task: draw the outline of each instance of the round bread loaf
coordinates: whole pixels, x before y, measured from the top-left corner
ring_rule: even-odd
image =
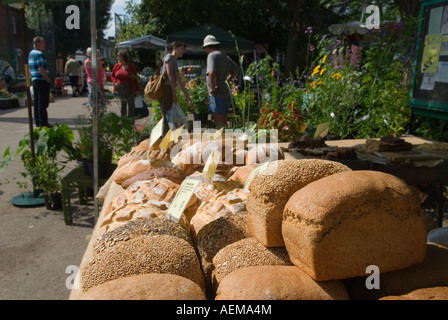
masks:
[[[395,296],[405,294],[418,289],[433,287],[448,286],[448,247],[436,244],[426,244],[427,248],[425,258],[423,262],[408,268],[380,274],[380,288],[373,290],[366,289],[366,277],[358,277],[353,279],[347,283],[347,289],[353,300],[376,300],[386,296]]]
[[[295,266],[253,266],[237,269],[222,279],[217,290],[216,300],[349,300],[349,296],[342,282],[337,280],[333,281],[319,282],[315,281],[304,272]]]
[[[189,279],[199,285],[201,289],[205,290],[204,281],[198,257],[186,230],[179,225],[166,219],[161,219],[153,218],[139,221],[130,222],[100,237],[95,245],[92,260],[86,263],[81,270],[81,287],[84,292],[100,284],[116,279],[134,275],[150,273],[162,273],[175,274]]]
[[[381,300],[448,300],[448,285],[443,287],[439,287],[423,288],[415,290],[406,294],[395,296],[388,296],[378,299]]]
[[[225,247],[218,252],[213,259],[214,270],[213,271],[213,281],[215,286],[220,283],[223,278],[230,273],[241,268],[245,267],[261,265],[292,265],[285,247],[269,248],[263,245],[253,237],[249,237],[233,243]]]
[[[420,201],[415,191],[399,178],[385,173],[372,171],[348,171],[335,174],[311,183],[294,194],[285,206],[282,232],[286,247],[292,262],[316,280],[329,280],[365,276],[367,266],[376,265],[382,274],[388,272],[412,266],[423,261],[426,249],[426,231],[423,222]]]
[[[78,300],[206,300],[205,295],[201,288],[189,279],[173,274],[165,274],[149,273],[112,280],[92,288],[80,296]]]
[[[163,167],[158,168],[146,170],[124,181],[121,185],[125,190],[132,184],[137,181],[144,181],[151,180],[155,178],[165,178],[175,183],[180,185],[183,181],[185,179],[186,175],[182,170],[175,168]]]
[[[283,152],[279,149],[277,144],[257,144],[257,145],[249,149],[246,155],[246,159],[245,164],[250,165],[264,163],[270,161],[274,161],[283,160],[284,158]]]
[[[134,149],[129,152],[125,154],[121,157],[117,163],[117,168],[120,168],[128,163],[132,161],[145,160],[147,159],[149,153],[149,149],[143,150],[145,149]]]
[[[252,180],[249,187],[250,193],[246,204],[248,213],[248,225],[252,235],[256,238],[264,245],[270,247],[279,247],[284,246],[284,243],[281,231],[283,211],[284,207],[291,196],[298,190],[302,188],[311,182],[336,173],[351,170],[347,167],[337,162],[315,159],[304,159],[302,160],[287,160],[275,161],[270,164],[267,169],[257,174]]]
[[[207,296],[212,296],[214,292],[212,284],[213,258],[221,249],[233,243],[243,239],[251,237],[247,227],[246,219],[247,215],[246,213],[238,213],[236,214],[228,215],[212,221],[201,228],[196,236],[195,242],[204,275]]]
[[[197,234],[204,226],[212,221],[224,216],[245,213],[247,214],[245,202],[248,195],[248,191],[241,189],[234,189],[229,192],[225,192],[223,191],[209,197],[203,201],[190,221],[190,231],[194,239]]]
[[[234,181],[238,183],[239,183],[240,187],[244,187],[245,184],[250,174],[255,168],[259,166],[258,162],[255,164],[238,167],[234,167],[229,173],[228,181]]]

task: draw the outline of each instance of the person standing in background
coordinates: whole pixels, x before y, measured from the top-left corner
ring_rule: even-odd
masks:
[[[48,122],[48,116],[47,109],[49,105],[50,87],[51,80],[49,74],[48,66],[43,52],[46,47],[46,43],[43,37],[38,36],[33,39],[33,43],[34,49],[29,53],[28,58],[29,72],[30,70],[33,89],[34,99],[34,116],[36,127],[52,127]]]
[[[60,74],[61,73],[57,73],[56,75],[55,82],[55,86],[57,94],[57,96],[62,96],[62,90],[64,85],[63,84],[63,79]]]
[[[72,88],[72,97],[76,97],[77,92],[79,92],[78,88],[79,68],[79,62],[72,57],[74,56],[69,55],[65,67],[65,75],[69,77],[71,86]]]
[[[124,51],[117,52],[118,63],[114,65],[111,77],[112,81],[114,85],[114,91],[117,92],[121,102],[121,116],[123,117],[127,115],[129,119],[130,118],[134,117],[135,111],[135,97],[139,92],[139,84],[137,72],[135,65],[130,61],[128,54]]]
[[[92,112],[93,105],[92,92],[93,87],[92,84],[92,49],[89,47],[86,51],[87,58],[84,62],[84,68],[87,76],[88,96],[88,103],[90,112]],[[105,103],[104,92],[105,74],[105,70],[102,61],[101,63],[101,58],[97,58],[97,77],[98,89],[97,87],[98,107],[102,107]]]
[[[227,126],[227,116],[231,103],[231,98],[228,86],[226,80],[232,81],[236,77],[238,70],[237,64],[227,56],[227,55],[220,51],[220,44],[213,35],[208,35],[204,38],[203,47],[207,52],[207,68],[206,66],[207,81],[210,97],[210,103],[209,110],[213,115],[215,125],[217,129]]]

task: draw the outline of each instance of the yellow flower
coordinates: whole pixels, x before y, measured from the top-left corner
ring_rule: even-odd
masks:
[[[326,54],[323,59],[322,64],[324,64],[326,62],[327,56]]]
[[[328,68],[323,68],[320,73],[321,77],[322,75],[327,69]]]
[[[342,77],[343,76],[339,73],[335,73],[337,74],[332,75],[332,78],[337,78],[339,81]]]
[[[312,75],[311,73],[311,76],[314,76],[319,72],[320,66],[319,64],[316,68],[315,66],[315,70],[314,68]]]

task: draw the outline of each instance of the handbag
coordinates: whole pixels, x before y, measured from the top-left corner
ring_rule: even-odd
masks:
[[[158,72],[150,77],[146,85],[144,90],[144,94],[149,98],[153,100],[157,100],[162,98],[164,96],[165,92],[166,82],[166,78],[167,76],[166,71],[162,74],[160,74],[160,72],[161,66],[159,66]]]

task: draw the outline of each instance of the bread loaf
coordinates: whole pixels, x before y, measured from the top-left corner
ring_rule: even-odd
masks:
[[[279,149],[277,144],[257,144],[257,145],[249,149],[246,155],[246,162],[245,160],[246,165],[252,165],[258,163],[258,164],[263,163],[269,161],[274,161],[283,160],[284,156],[283,152]]]
[[[347,289],[352,299],[359,300],[376,300],[386,296],[394,296],[406,294],[418,289],[433,287],[448,286],[448,248],[441,245],[433,244],[426,244],[427,248],[425,258],[423,262],[408,268],[380,274],[380,289],[370,290],[366,288],[366,277],[358,277],[350,280],[347,284]]]
[[[292,262],[316,280],[328,280],[348,278],[365,275],[368,265],[376,265],[382,273],[409,267],[423,261],[426,249],[426,232],[422,217],[422,212],[419,199],[414,189],[398,178],[385,173],[372,171],[348,171],[335,174],[311,183],[294,194],[285,206],[282,232],[286,247]]]
[[[187,231],[176,223],[165,219],[152,218],[139,221],[130,222],[104,235],[98,239],[94,248],[93,258],[83,266],[81,273],[81,287],[84,292],[100,284],[116,279],[134,275],[150,273],[164,273],[173,274],[185,277],[198,284],[203,291],[205,290],[204,281],[198,258]]]
[[[238,167],[235,167],[230,170],[229,174],[228,181],[233,181],[239,183],[240,187],[244,187],[245,184],[250,174],[253,170],[259,166],[258,162],[255,164]]]
[[[294,266],[252,266],[241,268],[229,274],[222,279],[217,290],[216,300],[349,300],[349,296],[343,284],[339,280],[322,282],[316,281],[300,269]]]
[[[149,273],[112,280],[92,288],[80,296],[79,300],[205,300],[205,294],[198,285],[187,278],[172,274],[165,274]]]
[[[204,226],[212,221],[225,216],[230,215],[247,213],[246,208],[245,201],[248,195],[248,192],[242,189],[235,189],[229,192],[221,192],[214,195],[203,201],[190,221],[190,231],[194,239],[197,234]]]
[[[339,163],[325,160],[311,159],[303,159],[301,160],[287,160],[275,161],[269,165],[269,167],[254,177],[249,186],[250,193],[246,204],[248,213],[248,225],[252,235],[256,238],[264,245],[270,247],[278,247],[285,246],[281,232],[283,209],[290,197],[298,190],[310,183],[324,177],[340,172],[351,170],[347,167]]]
[[[129,152],[125,154],[121,157],[117,163],[117,168],[120,168],[128,163],[132,161],[145,160],[147,160],[148,155],[149,151],[148,149],[134,149]]]
[[[443,287],[435,287],[418,289],[403,295],[395,296],[387,296],[380,299],[381,300],[448,300],[448,285]]]
[[[175,168],[163,167],[159,167],[161,168],[150,169],[142,172],[124,181],[121,185],[125,190],[133,183],[137,181],[144,181],[151,180],[155,178],[164,178],[169,180],[175,183],[180,185],[183,181],[185,179],[186,175],[182,170]]]
[[[120,185],[125,181],[130,178],[144,171],[155,168],[166,167],[175,167],[170,161],[165,160],[153,159],[150,160],[143,160],[131,161],[127,163],[120,168],[115,171],[113,177],[114,182]]]
[[[240,240],[225,247],[218,252],[213,259],[214,270],[213,271],[213,281],[215,288],[225,276],[234,271],[244,267],[263,265],[292,265],[292,264],[284,247],[274,248],[267,248],[254,238],[252,237]]]
[[[203,272],[206,286],[206,293],[211,297],[214,293],[212,283],[213,259],[220,250],[225,247],[240,240],[251,237],[251,236],[247,228],[247,222],[246,220],[247,214],[243,213],[234,214],[225,216],[212,221],[199,230],[196,236],[195,241]]]

